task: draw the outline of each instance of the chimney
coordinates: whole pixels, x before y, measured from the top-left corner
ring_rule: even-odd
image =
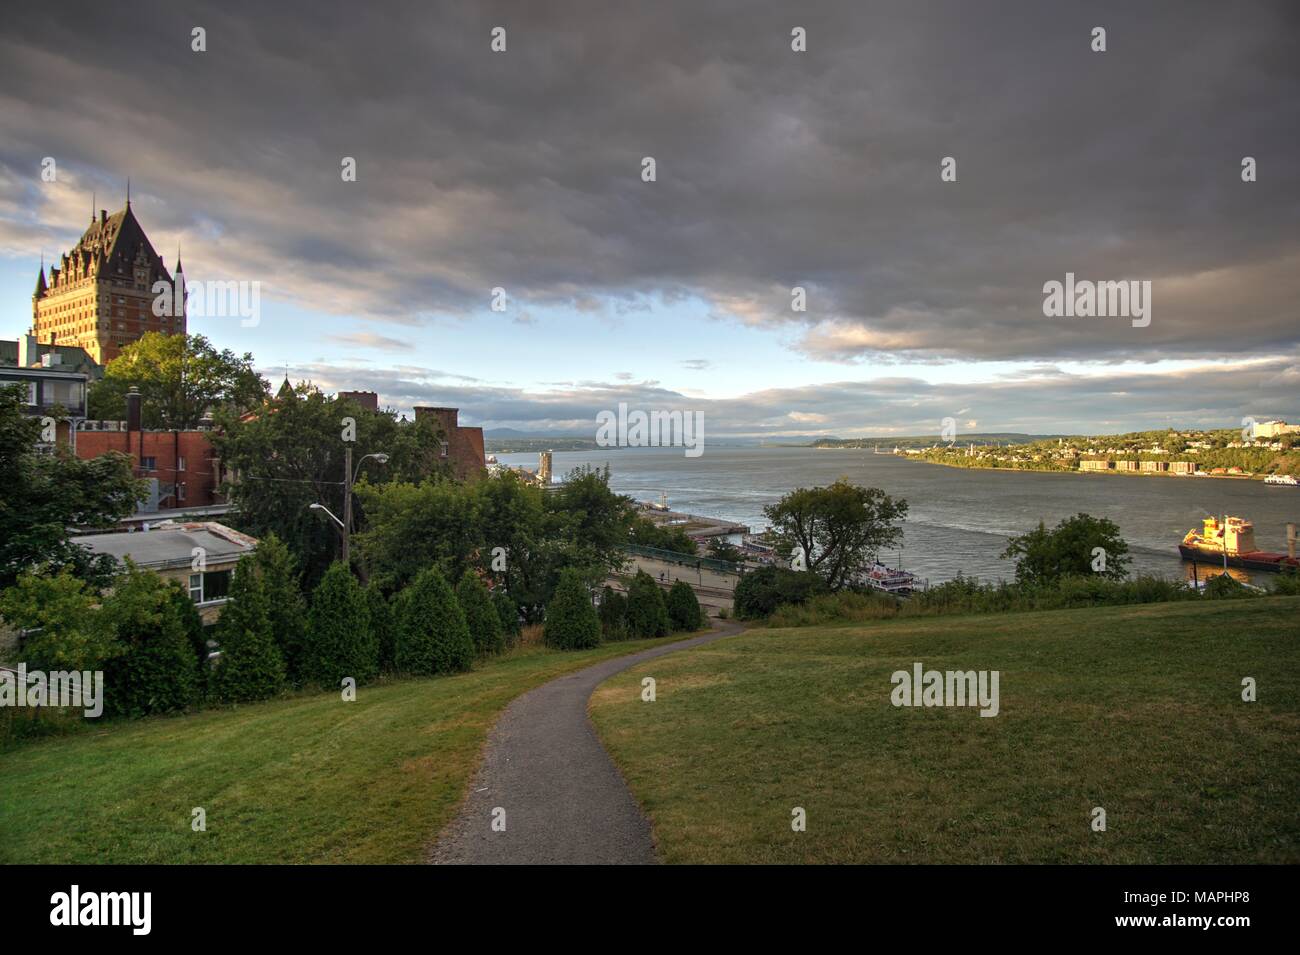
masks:
[[[100,220],[101,224],[106,224],[107,214],[106,209],[101,209],[101,215]]]
[[[18,367],[31,367],[40,361],[40,349],[38,339],[32,335],[28,334],[20,337],[18,342],[19,350]]]
[[[131,386],[126,396],[127,432],[137,432],[141,430],[141,397],[136,386]]]

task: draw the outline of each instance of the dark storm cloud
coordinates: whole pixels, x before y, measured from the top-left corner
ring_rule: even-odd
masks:
[[[649,295],[704,297],[721,318],[786,327],[804,354],[833,360],[1088,359],[1244,356],[1283,353],[1297,341],[1300,84],[1292,40],[1300,21],[1292,4],[779,3],[309,4],[235,12],[228,4],[164,4],[22,5],[7,12],[0,57],[0,244],[11,250],[68,240],[85,214],[85,191],[115,189],[130,174],[151,234],[185,234],[203,271],[263,281],[267,294],[289,294],[314,307],[413,322],[484,307],[494,285],[522,306],[560,304],[597,315],[602,297],[633,314]],[[1146,329],[1120,319],[1045,319],[1042,285],[1069,272],[1089,280],[1151,280],[1154,318]],[[67,176],[62,192],[37,180],[43,156],[56,156]],[[808,313],[790,313],[790,286],[809,289]],[[1259,159],[1259,182],[1239,181],[1243,155]],[[790,52],[790,28],[807,28],[809,53]],[[489,52],[489,30],[507,28],[508,52]],[[639,181],[640,159],[657,158],[658,182]],[[958,182],[939,182],[943,156],[957,158]],[[1089,31],[1105,26],[1109,51],[1090,52]],[[357,158],[358,182],[340,181],[341,157]],[[207,29],[207,53],[190,52],[190,29]]]

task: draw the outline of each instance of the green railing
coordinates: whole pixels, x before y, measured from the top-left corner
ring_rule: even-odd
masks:
[[[626,552],[633,556],[640,556],[680,564],[698,569],[708,569],[716,572],[737,575],[741,575],[745,572],[740,564],[713,558],[690,555],[642,545],[629,544],[625,548]]]

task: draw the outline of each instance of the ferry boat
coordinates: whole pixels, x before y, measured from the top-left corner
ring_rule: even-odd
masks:
[[[1213,516],[1204,519],[1202,529],[1189,531],[1178,548],[1183,559],[1261,571],[1280,571],[1292,568],[1300,568],[1300,562],[1295,555],[1261,551],[1256,547],[1253,523],[1243,518],[1226,516],[1222,521]]]
[[[1296,487],[1300,486],[1300,480],[1291,475],[1279,475],[1276,474],[1267,476],[1264,480],[1264,484],[1268,485],[1281,486]]]
[[[919,579],[915,575],[900,568],[891,568],[877,561],[870,567],[863,571],[857,581],[876,590],[898,596],[908,596],[920,588]]]

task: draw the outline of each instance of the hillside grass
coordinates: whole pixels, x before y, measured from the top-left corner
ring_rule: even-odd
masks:
[[[660,856],[674,863],[1297,863],[1300,734],[1300,597],[1274,597],[1255,600],[1177,603],[991,615],[904,619],[809,629],[758,630],[651,661],[614,676],[594,693],[590,710],[600,734],[653,823]],[[1000,670],[1000,716],[982,719],[975,708],[894,708],[890,675],[917,662],[936,670]],[[1257,680],[1259,702],[1242,702],[1242,678]],[[1090,829],[1093,807],[1106,809],[1107,832]],[[641,702],[641,679],[656,680],[656,702]],[[793,808],[806,809],[807,831],[791,830]]]
[[[604,645],[593,650],[563,653],[528,644],[484,663],[468,674],[361,686],[354,703],[342,703],[339,693],[304,693],[273,701],[177,716],[97,724],[71,735],[30,742],[0,754],[0,863],[418,863],[463,799],[490,727],[509,700],[550,679],[599,661],[672,641],[667,638]],[[191,831],[192,809],[205,809],[207,832]]]

